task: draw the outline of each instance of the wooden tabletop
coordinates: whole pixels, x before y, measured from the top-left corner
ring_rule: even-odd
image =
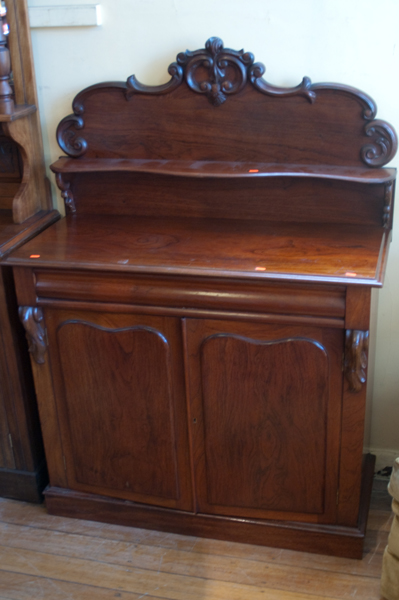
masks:
[[[202,275],[221,277],[257,278],[275,280],[346,283],[381,286],[382,282],[389,234],[382,228],[351,225],[322,224],[272,223],[231,219],[179,219],[107,216],[70,216],[59,221],[7,258],[6,262],[11,265],[115,271]]]

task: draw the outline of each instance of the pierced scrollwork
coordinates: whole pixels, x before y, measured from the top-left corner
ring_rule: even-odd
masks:
[[[368,166],[375,167],[379,167],[384,165],[392,159],[397,150],[398,142],[396,133],[393,127],[387,122],[380,120],[375,120],[370,122],[366,125],[364,130],[366,135],[373,138],[372,142],[362,147],[361,152],[361,158]]]
[[[64,200],[66,211],[72,214],[76,213],[76,208],[72,192],[70,189],[70,185],[71,185],[69,181],[64,181],[61,173],[56,173],[56,182],[58,187],[61,191],[61,195]]]
[[[297,86],[292,88],[285,88],[271,85],[262,78],[266,70],[266,69],[263,63],[257,62],[250,67],[249,72],[249,77],[251,82],[255,88],[264,94],[271,96],[287,97],[288,96],[302,96],[308,99],[312,104],[316,98],[316,93],[312,89],[312,84],[310,78],[306,77],[303,78],[301,83]]]
[[[177,63],[184,67],[186,82],[193,91],[207,96],[211,104],[218,106],[225,102],[228,95],[237,93],[246,85],[248,68],[253,64],[254,58],[252,53],[224,48],[222,39],[213,37],[207,40],[204,49],[179,53],[177,57]]]
[[[368,357],[368,347],[369,331],[352,330],[347,330],[346,335],[345,352],[344,369],[345,375],[349,383],[349,389],[353,392],[359,392],[366,381],[366,373]]]
[[[46,333],[43,324],[43,313],[40,308],[32,307],[19,307],[19,317],[25,329],[30,352],[37,364],[45,364],[44,356],[47,348],[46,339]]]
[[[68,155],[76,158],[82,156],[86,151],[88,146],[86,140],[78,134],[78,131],[84,128],[84,120],[79,114],[72,114],[62,119],[58,126],[56,135],[58,143],[63,151]],[[81,112],[83,112],[83,107],[81,107]]]
[[[393,195],[394,183],[395,182],[391,181],[385,184],[385,190],[383,216],[382,222],[384,228],[389,228],[392,220]]]
[[[133,75],[128,78],[126,83],[127,89],[125,93],[127,100],[133,95],[139,93],[155,94],[159,95],[169,93],[178,87],[183,80],[183,69],[176,62],[169,65],[168,72],[171,76],[170,81],[162,85],[156,86],[150,86],[140,83],[134,75]]]

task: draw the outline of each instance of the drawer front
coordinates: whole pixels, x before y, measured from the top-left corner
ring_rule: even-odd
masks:
[[[305,286],[297,284],[285,284],[214,279],[213,278],[161,277],[145,275],[125,275],[76,271],[62,272],[64,271],[37,269],[35,273],[35,289],[38,299],[71,300],[87,302],[99,302],[185,309],[202,309],[295,315],[305,315],[343,319],[345,312],[345,286]]]

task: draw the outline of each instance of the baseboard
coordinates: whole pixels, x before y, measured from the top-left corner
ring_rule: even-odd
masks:
[[[48,482],[48,478],[47,469],[44,461],[35,472],[6,469],[0,468],[0,496],[23,501],[38,503],[43,502],[43,491]]]
[[[373,476],[374,457],[369,455],[364,458],[362,481],[362,492],[358,527],[352,527],[284,521],[261,520],[205,514],[197,514],[147,505],[50,486],[45,491],[46,506],[50,514],[81,519],[86,519],[127,526],[137,527],[194,536],[205,537],[224,540],[270,546],[308,552],[360,559],[362,555]]]
[[[386,467],[392,467],[395,460],[399,455],[399,449],[374,448],[372,446],[369,451],[376,456],[376,461],[375,470],[376,472]]]

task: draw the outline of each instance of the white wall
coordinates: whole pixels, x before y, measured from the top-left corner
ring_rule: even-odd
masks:
[[[254,52],[256,60],[265,63],[267,69],[265,77],[271,84],[289,86],[295,85],[307,74],[314,82],[327,81],[345,83],[364,90],[376,100],[379,108],[377,116],[399,127],[399,0],[304,0],[201,0],[97,0],[102,9],[102,27],[32,29],[32,36],[46,159],[48,165],[62,153],[55,142],[55,129],[60,119],[71,112],[71,103],[74,95],[84,87],[105,80],[124,80],[133,73],[145,84],[160,84],[169,78],[166,69],[180,50],[201,48],[210,36],[222,37],[226,47]],[[379,297],[378,329],[371,430],[371,447],[385,452],[388,457],[399,454],[399,216],[396,221],[385,285]],[[30,0],[29,6],[79,4],[88,4],[91,0]],[[398,166],[398,158],[394,158],[393,166]]]

